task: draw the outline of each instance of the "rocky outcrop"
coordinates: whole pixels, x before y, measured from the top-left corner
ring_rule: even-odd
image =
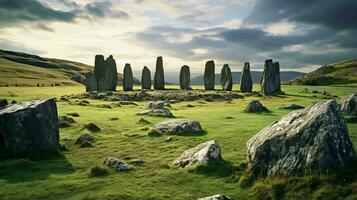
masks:
[[[149,69],[145,66],[144,67],[142,71],[141,81],[142,89],[145,89],[150,90],[151,88],[152,83],[151,78],[151,73]]]
[[[247,142],[247,155],[248,169],[254,176],[279,175],[299,175],[314,172],[329,172],[341,169],[349,162],[355,158],[356,154],[348,133],[346,122],[342,117],[337,104],[335,100],[328,100],[330,101],[318,103],[301,110],[294,111],[260,131]]]
[[[344,115],[357,116],[357,93],[354,93],[348,96],[343,98],[342,101],[341,106],[341,110]]]
[[[35,100],[12,105],[4,109],[0,110],[0,149],[11,154],[18,155],[25,154],[34,151],[54,151],[57,149],[59,142],[59,131],[57,109],[56,103],[54,99],[47,99],[45,100]]]
[[[119,171],[126,171],[131,169],[132,168],[123,161],[117,158],[113,157],[109,157],[105,159],[103,163],[106,166],[112,169]]]
[[[250,72],[250,67],[249,62],[245,62],[244,65],[243,70],[241,75],[240,84],[240,91],[243,93],[247,93],[252,92],[252,88],[253,84]]]
[[[221,155],[221,149],[219,144],[214,140],[210,140],[210,141],[203,143],[200,144],[193,148],[187,150],[180,156],[173,161],[172,165],[175,167],[179,168],[183,168],[194,165],[198,164],[207,165],[211,165],[218,161],[222,160]]]
[[[265,112],[269,110],[262,104],[257,100],[252,100],[247,106],[245,110],[247,112]]]
[[[156,65],[156,69],[154,77],[154,89],[157,90],[164,90],[165,88],[164,70],[163,67],[163,60],[161,56],[160,56],[158,57],[157,58]]]
[[[159,131],[162,133],[171,134],[175,134],[179,135],[201,133],[203,132],[203,130],[199,122],[200,121],[195,120],[185,119],[176,119],[174,120],[168,120],[163,122],[157,123],[154,127]]]
[[[180,88],[186,90],[192,89],[190,87],[190,71],[189,66],[185,65],[181,67],[180,74]]]
[[[199,200],[232,200],[231,198],[222,194],[217,194],[212,196],[201,198],[197,199]]]
[[[117,74],[116,63],[112,55],[110,55],[105,61],[103,55],[95,55],[95,60],[94,73],[88,73],[87,72],[85,81],[86,89],[87,92],[96,91],[115,91],[118,79]]]
[[[126,91],[132,91],[133,89],[133,75],[131,67],[129,63],[126,63],[124,68],[123,71],[123,90]]]
[[[227,91],[231,91],[232,89],[233,83],[231,71],[228,64],[224,64],[223,68],[221,70],[221,81],[222,89]]]
[[[274,62],[270,59],[265,61],[264,70],[261,82],[261,93],[265,95],[271,95],[278,94],[280,91],[281,93],[280,78],[280,69],[279,64],[278,62],[272,63]]]
[[[215,65],[213,60],[211,60],[206,62],[204,74],[204,82],[205,90],[214,90],[215,82]]]

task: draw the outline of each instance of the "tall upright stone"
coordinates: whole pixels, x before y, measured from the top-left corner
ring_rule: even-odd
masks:
[[[116,64],[115,60],[111,54],[106,60],[106,63],[107,71],[109,71],[109,75],[108,78],[111,84],[110,85],[109,90],[111,91],[115,91],[117,86],[118,78]]]
[[[180,88],[186,90],[192,89],[190,87],[190,71],[189,66],[185,65],[184,64],[181,68],[180,73]]]
[[[151,78],[151,73],[149,69],[148,70],[147,66],[144,66],[143,70],[142,71],[141,81],[142,89],[149,89],[150,91],[152,83]]]
[[[262,94],[267,95],[271,95],[279,93],[281,91],[280,86],[280,73],[279,64],[273,64],[273,60],[269,59],[265,61],[265,62],[263,75],[261,81],[261,90]]]
[[[105,60],[103,55],[96,55],[95,57],[94,74],[97,81],[102,77],[105,72],[106,64],[105,65]]]
[[[96,78],[94,73],[87,73],[85,76],[85,80],[86,92],[97,91],[98,89],[98,82]]]
[[[132,91],[133,89],[133,75],[131,65],[128,63],[126,63],[124,68],[123,71],[123,90],[126,91]]]
[[[157,90],[164,90],[165,88],[164,70],[163,67],[163,60],[161,56],[159,56],[158,58],[157,56],[156,67],[154,78],[154,89]]]
[[[243,70],[241,75],[240,84],[240,91],[243,93],[252,92],[252,85],[253,85],[251,76],[250,71],[250,67],[249,62],[245,62],[244,65]]]
[[[207,61],[205,65],[204,78],[204,82],[205,90],[214,90],[215,82],[215,65],[213,60],[209,60],[211,61]]]
[[[233,83],[231,71],[228,64],[224,64],[223,68],[221,70],[221,81],[222,89],[227,91],[231,91],[232,89]]]

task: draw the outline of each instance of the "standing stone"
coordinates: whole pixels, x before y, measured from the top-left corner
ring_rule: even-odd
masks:
[[[211,60],[206,62],[204,74],[204,82],[205,90],[214,90],[215,82],[215,65],[213,60]]]
[[[59,144],[59,130],[57,108],[56,103],[54,99],[47,99],[45,100],[35,100],[12,105],[4,109],[0,110],[0,150],[15,155],[21,155],[35,151],[55,151]]]
[[[131,67],[129,63],[126,63],[123,71],[123,90],[125,91],[129,91],[133,90],[133,76]]]
[[[347,125],[340,112],[339,107],[335,100],[328,100],[330,101],[318,103],[301,110],[296,110],[281,118],[280,121],[272,123],[254,136],[247,142],[247,152],[248,170],[255,176],[280,175],[289,176],[294,175],[311,174],[311,172],[330,172],[338,170],[344,167],[351,161],[357,157],[352,143],[348,133]]]
[[[189,66],[185,65],[181,67],[180,74],[180,88],[185,90],[189,90],[190,88],[190,71]]]
[[[87,73],[85,76],[85,80],[86,92],[97,91],[98,89],[98,81],[97,81],[94,73]]]
[[[232,89],[233,83],[231,71],[228,64],[224,64],[224,65],[221,71],[221,81],[222,89],[227,91],[231,91]]]
[[[249,62],[245,62],[244,65],[243,70],[241,75],[240,84],[240,91],[243,93],[252,92],[252,85],[253,85],[251,76],[250,71],[250,67]]]
[[[105,61],[103,55],[95,55],[95,60],[94,73],[87,73],[85,83],[87,92],[94,91],[115,91],[118,80],[117,74],[116,63],[112,55],[110,55]]]
[[[154,89],[157,90],[164,90],[165,88],[164,70],[163,67],[163,60],[161,56],[159,56],[158,58],[157,56],[156,69],[154,77]]]
[[[271,95],[276,94],[280,92],[280,75],[279,64],[273,64],[273,60],[269,59],[265,61],[264,70],[261,82],[261,92],[265,95]]]
[[[108,90],[109,91],[115,91],[117,86],[118,78],[116,64],[115,60],[111,54],[106,60],[106,67],[109,75],[107,76],[108,80],[109,84],[110,82],[110,86]]]
[[[151,73],[149,69],[145,66],[144,67],[142,71],[142,75],[141,79],[142,89],[146,89],[150,90],[151,88],[152,83],[151,78]]]
[[[98,82],[100,78],[104,75],[106,66],[105,63],[104,56],[102,55],[97,55],[95,56],[95,60],[94,71],[95,77],[97,81]]]

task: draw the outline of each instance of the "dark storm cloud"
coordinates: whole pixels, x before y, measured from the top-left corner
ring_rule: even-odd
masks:
[[[245,20],[244,24],[255,23],[260,23],[260,24],[277,22],[282,20],[286,20],[296,22],[312,24],[321,25],[336,29],[357,29],[357,0],[288,0],[290,1],[282,0],[258,0],[255,5],[250,15]]]
[[[129,17],[129,14],[123,11],[119,10],[113,10],[112,7],[113,6],[111,2],[107,1],[97,1],[95,2],[86,4],[84,8],[89,14],[95,17],[107,17],[105,16],[120,18],[125,18]]]

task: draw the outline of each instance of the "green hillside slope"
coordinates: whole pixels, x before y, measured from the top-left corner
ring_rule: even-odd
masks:
[[[353,84],[357,83],[357,59],[353,59],[351,60],[347,60],[336,63],[323,66],[312,72],[306,74],[297,78],[292,81],[293,84],[304,85],[326,85],[349,84]]]

